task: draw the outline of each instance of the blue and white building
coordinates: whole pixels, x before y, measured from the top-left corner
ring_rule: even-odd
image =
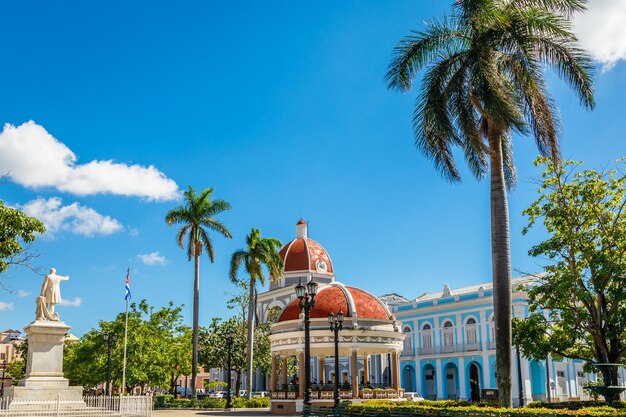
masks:
[[[483,389],[496,388],[496,369],[493,298],[492,283],[487,283],[455,289],[444,285],[442,291],[422,294],[411,301],[394,293],[380,298],[387,303],[397,319],[401,321],[405,337],[403,350],[401,354],[401,371],[402,385],[406,391],[414,391],[429,399],[456,399],[479,400]],[[512,374],[513,383],[512,390],[514,404],[519,402],[518,371],[521,376],[524,403],[547,400],[548,375],[551,389],[550,398],[563,401],[574,399],[589,399],[587,392],[582,389],[584,382],[597,379],[595,375],[583,372],[583,361],[567,359],[561,360],[535,361],[520,355],[520,366],[518,370],[515,349],[513,349]],[[528,316],[528,294],[522,290],[515,290],[532,284],[533,276],[513,278],[513,317],[522,318]],[[620,370],[619,379],[624,382],[624,369]]]

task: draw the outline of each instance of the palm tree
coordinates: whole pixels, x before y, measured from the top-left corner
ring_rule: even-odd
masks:
[[[164,219],[168,225],[183,224],[177,234],[177,244],[184,250],[186,241],[188,260],[194,259],[194,290],[193,323],[192,372],[191,388],[193,397],[196,398],[196,384],[198,364],[198,327],[199,301],[200,257],[204,247],[212,263],[216,260],[212,241],[209,235],[208,230],[216,232],[230,239],[232,236],[228,229],[219,221],[213,217],[231,208],[229,203],[221,199],[211,200],[213,188],[207,188],[198,195],[191,186],[184,192],[185,204],[169,211]]]
[[[472,173],[480,179],[490,172],[491,206],[492,271],[496,333],[497,379],[501,405],[511,405],[511,276],[507,192],[515,183],[515,170],[512,154],[512,133],[532,134],[541,154],[557,159],[559,155],[558,131],[559,127],[558,110],[548,92],[542,69],[550,66],[579,96],[581,104],[590,109],[594,107],[591,60],[578,46],[568,18],[572,13],[584,10],[586,0],[455,0],[450,18],[428,22],[425,30],[414,32],[396,45],[386,77],[390,90],[409,91],[414,80],[423,68],[427,67],[413,116],[415,145],[430,159],[445,178],[457,183],[461,179],[454,160],[453,147],[460,148]]]
[[[247,396],[251,399],[251,394],[253,366],[253,357],[255,305],[255,294],[256,280],[258,279],[265,286],[265,277],[263,269],[263,264],[268,269],[270,277],[275,283],[283,273],[283,262],[278,252],[282,245],[279,240],[271,238],[262,238],[259,229],[252,228],[251,232],[246,238],[247,250],[241,249],[234,252],[231,258],[230,271],[230,278],[233,282],[237,282],[237,272],[242,264],[249,277],[248,326],[247,369]]]

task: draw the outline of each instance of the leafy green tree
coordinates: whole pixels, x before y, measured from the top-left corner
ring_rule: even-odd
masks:
[[[182,323],[182,307],[174,307],[172,303],[158,310],[149,306],[143,299],[139,304],[132,303],[129,310],[127,352],[126,387],[128,392],[137,386],[151,385],[171,389],[180,375],[188,375],[191,370],[191,329]],[[120,313],[113,322],[101,321],[98,329],[94,329],[85,334],[78,343],[66,346],[64,353],[64,374],[72,383],[86,387],[94,387],[106,380],[107,349],[104,344],[103,333],[118,334],[117,344],[112,348],[111,363],[111,375],[114,387],[121,385],[123,362],[123,340],[125,320],[125,313]]]
[[[233,282],[238,281],[237,276],[238,271],[242,265],[249,277],[248,325],[247,368],[247,385],[249,388],[246,397],[251,398],[251,390],[253,377],[255,318],[256,296],[255,298],[256,284],[257,280],[263,285],[265,285],[265,277],[263,266],[267,268],[269,272],[270,279],[277,281],[282,274],[283,268],[283,262],[278,252],[282,246],[281,242],[277,239],[269,238],[262,238],[261,233],[259,229],[252,228],[251,232],[246,238],[247,249],[240,249],[232,254],[230,268],[230,277]]]
[[[550,237],[531,248],[529,255],[550,261],[545,267],[546,274],[537,277],[537,282],[528,289],[531,311],[536,312],[523,325],[531,340],[523,349],[532,356],[546,344],[552,354],[585,360],[588,364],[609,363],[626,365],[626,173],[617,169],[601,172],[589,169],[580,170],[581,162],[553,162],[541,156],[535,163],[545,165],[539,198],[524,212],[530,223],[522,232],[526,233],[541,220]],[[597,368],[602,374],[606,385],[617,385],[617,367],[603,367]],[[558,320],[546,320],[541,313],[547,311]],[[616,397],[608,396],[605,400],[612,402]],[[534,346],[536,340],[547,340]],[[622,159],[622,169],[626,166]]]
[[[0,273],[6,272],[10,266],[23,266],[32,268],[31,262],[35,254],[29,250],[29,244],[33,242],[36,237],[36,233],[44,233],[46,229],[41,221],[33,217],[30,217],[21,211],[13,208],[6,207],[0,199]]]
[[[193,398],[197,398],[196,384],[198,365],[198,329],[199,299],[200,257],[204,247],[212,264],[215,259],[213,244],[208,231],[215,231],[228,238],[232,237],[230,231],[214,217],[232,207],[229,203],[221,199],[211,200],[213,188],[207,188],[198,195],[191,186],[184,192],[185,204],[169,211],[165,218],[167,225],[182,224],[177,234],[177,243],[184,250],[186,241],[188,260],[194,259],[194,292],[192,348],[192,380],[191,385]]]
[[[12,378],[12,385],[17,385],[20,380],[24,378],[25,374],[26,366],[26,359],[28,355],[28,341],[27,340],[15,345],[16,354],[14,360],[8,363],[5,370],[5,373]]]
[[[231,370],[236,376],[235,385],[233,388],[238,395],[241,384],[241,378],[246,367],[246,355],[247,335],[246,322],[241,317],[237,315],[223,321],[219,318],[214,318],[208,329],[201,331],[200,335],[199,352],[199,361],[205,368],[215,368],[228,369],[227,365],[228,349],[230,349],[231,355]],[[233,334],[233,342],[229,346],[226,336],[229,332]]]
[[[533,134],[541,154],[557,159],[559,155],[558,134],[558,111],[548,92],[543,73],[543,67],[553,68],[572,88],[586,107],[593,108],[592,61],[577,45],[567,15],[585,8],[586,0],[459,0],[454,3],[451,16],[440,21],[430,21],[424,30],[415,32],[401,41],[395,49],[386,78],[390,89],[408,91],[423,68],[427,67],[413,116],[414,137],[417,146],[435,165],[445,178],[458,183],[461,178],[454,159],[453,148],[460,148],[472,173],[479,179],[490,173],[491,209],[492,271],[496,331],[497,377],[501,406],[511,406],[511,293],[510,248],[507,191],[515,182],[512,143],[512,133]]]

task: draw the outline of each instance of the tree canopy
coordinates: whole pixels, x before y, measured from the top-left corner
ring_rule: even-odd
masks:
[[[139,304],[131,303],[128,321],[128,337],[126,379],[127,390],[145,384],[172,390],[178,376],[191,374],[191,329],[182,322],[181,307],[175,307],[172,303],[157,310],[150,306],[144,299]],[[103,338],[103,333],[112,333],[117,335],[117,342],[112,349],[111,366],[112,381],[115,386],[120,386],[122,377],[125,313],[121,313],[112,321],[101,321],[98,329],[94,329],[84,335],[78,343],[66,346],[64,364],[65,376],[74,384],[90,387],[94,387],[106,380],[106,368],[107,352]]]
[[[530,219],[525,234],[541,220],[549,235],[548,239],[532,247],[528,254],[548,261],[545,275],[539,275],[535,284],[529,288],[531,317],[519,323],[520,332],[533,339],[521,345],[525,354],[532,357],[545,355],[546,346],[555,355],[586,360],[589,364],[606,363],[626,363],[626,184],[625,159],[619,162],[620,168],[604,171],[581,169],[582,162],[555,162],[540,157],[535,163],[546,166],[539,191],[540,197],[523,213]],[[605,367],[601,369],[605,383],[617,384],[617,370]],[[547,343],[534,343],[542,339]],[[543,315],[549,311],[548,319]]]
[[[46,229],[42,222],[35,218],[28,216],[20,210],[8,207],[0,200],[0,273],[6,272],[11,265],[19,265],[31,267],[30,262],[34,254],[28,251],[28,245],[34,241],[37,233],[44,233]]]

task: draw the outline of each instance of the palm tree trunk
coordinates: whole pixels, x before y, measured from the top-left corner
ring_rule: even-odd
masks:
[[[503,163],[502,140],[503,131],[489,121],[488,132],[491,169],[491,223],[493,292],[496,350],[496,376],[500,406],[511,407],[511,344],[512,340],[511,325],[512,296],[511,279],[510,238],[507,197]]]
[[[254,311],[255,307],[255,278],[251,277],[250,280],[248,313],[248,335],[247,358],[247,398],[250,399],[251,397],[253,373],[253,356],[255,315]]]
[[[193,317],[193,333],[192,362],[192,379],[191,384],[192,394],[192,398],[197,398],[197,393],[196,388],[198,364],[198,331],[199,309],[199,282],[200,278],[199,259],[199,255],[196,250],[194,257],[195,266],[194,264],[194,294]]]

